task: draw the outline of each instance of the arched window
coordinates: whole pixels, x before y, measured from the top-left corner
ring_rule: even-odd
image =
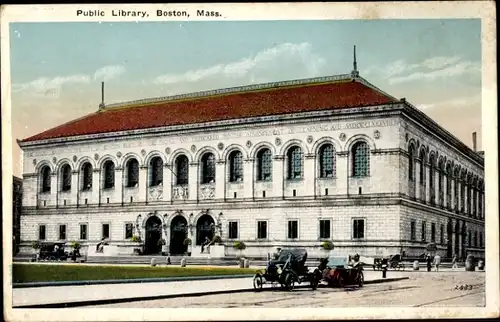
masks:
[[[444,205],[444,174],[445,170],[444,161],[441,157],[439,160],[438,169],[438,191],[439,205],[442,206]]]
[[[319,151],[319,155],[320,177],[323,178],[331,178],[335,177],[336,165],[335,151],[332,144],[324,144]]]
[[[368,143],[361,141],[353,145],[352,150],[352,176],[357,177],[368,176],[369,174],[370,163],[369,148]]]
[[[430,167],[429,176],[429,189],[430,201],[433,206],[435,203],[435,158],[434,154],[431,154],[429,158]]]
[[[484,193],[483,188],[483,182],[484,181],[480,180],[478,190],[478,215],[479,219],[483,219],[483,199]]]
[[[216,170],[215,163],[215,158],[214,154],[210,153],[205,153],[207,154],[204,154],[201,161],[202,161],[201,173],[202,181],[203,184],[216,182],[215,181]]]
[[[471,215],[472,213],[472,176],[470,173],[467,177],[467,214]]]
[[[41,169],[40,174],[41,172],[41,191],[44,192],[50,192],[51,190],[51,173],[50,168],[49,166],[45,166]]]
[[[231,152],[228,159],[229,159],[229,182],[239,182],[243,181],[243,156],[241,152],[237,150],[232,152]]]
[[[265,149],[260,150],[257,154],[257,180],[260,181],[271,181],[272,179],[272,154],[270,149],[265,148]]]
[[[150,179],[149,177],[150,186],[158,186],[163,184],[163,161],[161,157],[157,156],[153,158],[152,158],[149,165],[149,169]]]
[[[459,197],[460,187],[460,171],[458,167],[456,167],[454,171],[453,181],[454,183],[454,195],[455,203],[454,208],[456,212],[458,212],[460,208],[460,201]]]
[[[472,213],[474,217],[477,217],[478,198],[477,197],[477,178],[474,178],[472,185],[472,203],[473,201],[472,209]]]
[[[70,168],[69,164],[66,164],[61,167],[60,175],[61,183],[61,191],[67,191],[71,190],[71,166]]]
[[[408,154],[408,177],[409,181],[414,181],[415,178],[414,173],[415,154],[415,149],[412,143],[409,147]]]
[[[104,171],[104,189],[106,189],[113,188],[115,184],[115,166],[113,162],[114,161],[109,160],[104,163],[103,169]]]
[[[176,184],[179,185],[187,185],[189,182],[189,161],[187,156],[183,155],[179,155],[175,160],[175,164]]]
[[[453,174],[451,164],[447,164],[446,169],[446,204],[448,209],[451,209],[452,199],[451,188],[452,190],[452,180]]]
[[[126,168],[126,172],[127,176],[126,185],[128,187],[134,187],[138,186],[139,180],[139,164],[137,160],[135,159],[130,159],[127,163]]]
[[[92,165],[88,162],[87,162],[83,164],[82,169],[83,174],[82,181],[82,190],[91,190],[92,188],[92,183],[93,179],[92,174]]]
[[[426,181],[425,183],[426,177],[426,171],[425,167],[426,161],[426,157],[424,149],[422,149],[420,153],[420,160],[419,183],[421,188],[420,189],[420,199],[425,201],[426,197],[426,192],[425,187]]]
[[[466,175],[464,171],[462,171],[462,173],[460,177],[460,212],[463,213],[465,212],[465,203],[466,179]]]
[[[302,177],[303,160],[302,155],[302,150],[299,146],[294,146],[289,149],[287,154],[288,166],[288,170],[287,179],[290,180],[297,179],[301,179]]]

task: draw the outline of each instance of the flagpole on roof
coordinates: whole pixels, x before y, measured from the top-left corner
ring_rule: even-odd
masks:
[[[99,105],[99,109],[101,109],[105,107],[104,98],[104,80],[101,84],[101,103]]]
[[[352,77],[358,77],[359,75],[359,73],[357,67],[356,49],[356,45],[354,45],[353,52],[353,69],[351,73]]]

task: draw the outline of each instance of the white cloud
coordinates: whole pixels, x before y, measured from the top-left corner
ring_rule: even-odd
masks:
[[[413,81],[422,79],[433,80],[437,78],[462,75],[469,72],[476,72],[480,71],[480,62],[464,61],[458,56],[435,56],[437,57],[432,57],[415,64],[410,64],[402,60],[395,61],[383,67],[373,66],[367,69],[363,74],[371,74],[375,73],[379,74],[388,79],[391,84]]]
[[[425,79],[426,80],[434,80],[438,78],[450,77],[459,76],[468,73],[473,73],[480,72],[481,68],[480,63],[469,61],[463,61],[453,65],[449,65],[446,67],[429,71],[416,72],[405,76],[395,77],[391,78],[388,82],[392,84],[408,82],[412,81]]]
[[[62,76],[57,76],[52,78],[42,77],[26,83],[12,84],[12,92],[25,92],[37,97],[54,98],[60,97],[63,87],[67,85],[79,85],[91,83],[92,78],[90,75],[82,74],[74,74],[76,75]],[[121,75],[125,72],[125,67],[114,65],[112,66],[106,66],[95,71],[93,76],[93,80],[100,80],[105,81]]]
[[[443,107],[454,108],[458,108],[469,107],[472,105],[481,104],[481,94],[478,95],[468,96],[459,97],[447,100],[441,101],[435,103],[419,104],[415,105],[420,109],[423,110],[427,109]]]
[[[200,81],[209,78],[219,77],[232,78],[238,78],[249,77],[251,80],[262,79],[254,74],[255,71],[266,66],[271,66],[275,68],[281,64],[281,67],[294,68],[298,65],[305,66],[308,74],[313,75],[317,74],[325,64],[325,60],[312,52],[312,46],[308,43],[292,44],[294,43],[286,43],[270,48],[264,50],[251,57],[246,58],[226,64],[219,64],[206,68],[194,70],[190,70],[182,74],[168,74],[157,77],[153,83],[160,84],[191,83]]]
[[[94,73],[94,80],[107,81],[120,75],[124,73],[126,69],[122,66],[118,65],[109,65],[111,66],[106,66],[99,69]]]

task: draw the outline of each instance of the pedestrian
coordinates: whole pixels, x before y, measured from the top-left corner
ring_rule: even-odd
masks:
[[[204,249],[207,245],[208,247],[210,243],[210,239],[207,237],[205,237],[205,239],[201,246],[201,253],[205,252],[204,251]]]
[[[171,264],[171,260],[169,252],[167,255],[167,265],[170,265]]]
[[[430,272],[431,272],[432,264],[432,259],[430,254],[428,253],[426,257],[427,267],[427,271]]]
[[[439,271],[439,267],[441,262],[441,258],[439,254],[437,254],[434,256],[434,260],[435,270],[437,272]]]
[[[452,269],[458,268],[457,258],[457,254],[454,254],[454,255],[452,259]]]

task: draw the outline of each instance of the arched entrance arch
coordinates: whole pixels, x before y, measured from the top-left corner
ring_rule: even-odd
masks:
[[[205,240],[207,237],[210,241],[213,239],[215,231],[215,222],[211,215],[205,214],[200,217],[197,221],[196,228],[196,245],[201,245]]]
[[[187,250],[187,245],[184,245],[184,240],[186,239],[188,226],[187,225],[187,220],[182,215],[178,215],[173,218],[170,227],[170,254],[184,254]]]
[[[162,236],[162,223],[161,219],[156,216],[152,216],[147,219],[145,226],[145,254],[156,254],[160,252],[162,246],[159,242]]]

